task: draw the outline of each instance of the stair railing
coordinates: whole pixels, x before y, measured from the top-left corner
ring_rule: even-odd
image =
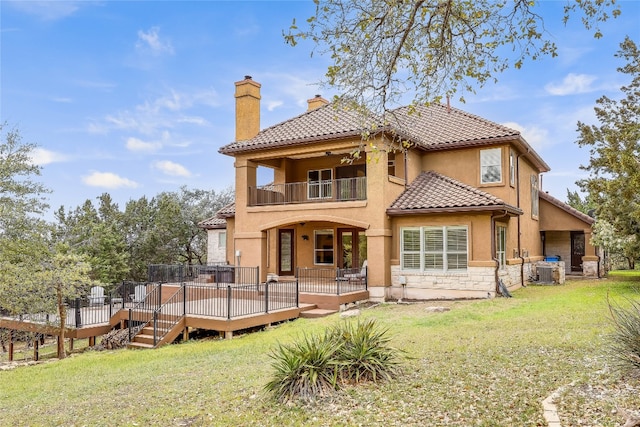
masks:
[[[162,284],[149,283],[145,285],[146,287],[146,292],[143,298],[139,301],[135,301],[136,296],[133,293],[134,304],[128,312],[129,343],[132,339],[134,334],[133,329],[150,323],[153,319],[153,314],[155,309],[161,305]]]
[[[186,283],[182,283],[181,287],[163,304],[159,305],[153,312],[153,343],[154,347],[165,337],[186,314],[186,306],[187,300],[186,295],[187,291],[187,287]],[[162,328],[158,327],[162,324]]]

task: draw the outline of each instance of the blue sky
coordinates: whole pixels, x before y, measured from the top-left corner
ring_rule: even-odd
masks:
[[[326,99],[333,95],[314,86],[329,65],[325,58],[310,55],[311,45],[304,43],[293,48],[284,44],[282,33],[295,17],[301,22],[314,12],[312,1],[261,2],[235,1],[0,1],[1,74],[0,120],[20,130],[24,140],[40,146],[34,160],[43,167],[42,182],[53,191],[49,198],[51,209],[75,207],[108,191],[122,209],[128,200],[174,190],[182,187],[222,190],[233,185],[234,175],[232,158],[218,154],[218,148],[234,140],[234,83],[249,74],[262,85],[262,128],[302,113],[306,108],[306,100],[320,92]],[[526,63],[522,70],[511,70],[499,76],[500,82],[485,87],[475,95],[465,94],[466,104],[452,103],[456,107],[519,130],[553,169],[542,178],[542,188],[564,201],[567,189],[576,190],[575,181],[585,176],[578,166],[588,163],[589,151],[575,145],[577,120],[593,124],[595,100],[603,95],[618,99],[620,86],[629,81],[615,69],[624,64],[613,56],[626,34],[640,44],[640,1],[621,1],[622,16],[600,26],[605,36],[597,41],[581,26],[576,16],[565,28],[561,21],[563,1],[543,1],[542,9],[546,24],[559,48],[559,57]]]

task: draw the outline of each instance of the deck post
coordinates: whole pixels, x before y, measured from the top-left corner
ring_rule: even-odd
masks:
[[[267,281],[265,283],[265,291],[264,295],[265,301],[265,313],[269,313],[269,287],[270,283],[271,282]]]
[[[187,284],[185,283],[183,283],[183,316],[186,316],[186,314],[187,308],[186,310],[187,304]],[[188,331],[187,333],[187,339],[188,337]]]
[[[296,274],[295,283],[295,296],[296,308],[299,308],[299,298],[300,294],[299,289],[299,280],[297,275]]]
[[[133,340],[132,339],[132,308],[129,308],[128,327],[128,331],[129,341]]]
[[[80,298],[76,298],[75,301],[75,322],[76,328],[78,328],[82,326],[81,312],[80,308],[81,304],[80,302]]]
[[[183,331],[183,341],[188,341],[189,337],[189,327],[185,327]]]
[[[336,275],[337,293],[338,297],[340,294],[340,285],[341,283],[340,270],[338,267],[336,270]]]
[[[36,337],[33,342],[34,353],[33,354],[33,359],[34,361],[38,361],[39,359],[39,337]]]
[[[8,359],[10,362],[13,361],[14,357],[14,335],[13,330],[9,330],[9,350]]]
[[[232,295],[231,288],[231,284],[227,285],[227,319],[230,320],[231,318],[231,299]]]
[[[157,328],[158,314],[158,310],[154,310],[153,315],[153,344],[155,348],[157,344]]]
[[[69,338],[69,351],[72,352],[74,348],[74,338]]]

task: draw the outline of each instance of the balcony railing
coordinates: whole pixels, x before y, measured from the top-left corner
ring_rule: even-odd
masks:
[[[249,187],[249,206],[259,206],[327,202],[366,200],[366,177],[356,177],[312,182],[300,182],[280,184],[272,184],[265,186],[253,187]]]

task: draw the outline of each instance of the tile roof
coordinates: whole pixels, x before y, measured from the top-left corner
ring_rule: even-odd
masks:
[[[232,202],[220,209],[215,215],[219,218],[225,218],[234,217],[235,215],[235,202]]]
[[[388,118],[396,131],[402,135],[405,135],[419,146],[426,148],[443,145],[450,146],[465,142],[475,141],[481,143],[487,140],[504,139],[512,140],[520,137],[520,132],[458,109],[438,104],[433,104],[429,106],[402,107],[390,112]]]
[[[428,171],[420,174],[392,204],[387,210],[388,215],[402,215],[427,213],[460,212],[498,210],[506,210],[512,214],[522,214],[521,210],[492,195],[433,171]]]
[[[595,219],[584,213],[577,210],[569,205],[554,197],[545,192],[539,192],[539,198],[543,199],[568,213],[589,224],[595,224]]]
[[[215,229],[226,228],[226,219],[222,218],[219,218],[216,216],[209,218],[198,223],[199,228],[210,229]]]
[[[507,141],[516,141],[533,163],[543,171],[549,171],[549,167],[528,144],[521,136],[520,132],[458,109],[436,104],[428,106],[402,107],[388,113],[386,117],[387,126],[381,118],[351,110],[335,108],[334,104],[328,104],[260,131],[254,138],[242,141],[236,141],[220,148],[219,153],[232,155],[238,153],[279,147],[310,144],[320,141],[351,137],[359,137],[366,131],[374,129],[380,132],[394,133],[415,143],[417,147],[426,150],[440,150],[480,145],[487,145]]]
[[[290,145],[307,144],[319,141],[346,137],[361,136],[366,121],[364,116],[354,111],[336,109],[331,103],[306,112],[298,116],[262,130],[252,140],[236,141],[220,148],[219,153],[228,154]]]

